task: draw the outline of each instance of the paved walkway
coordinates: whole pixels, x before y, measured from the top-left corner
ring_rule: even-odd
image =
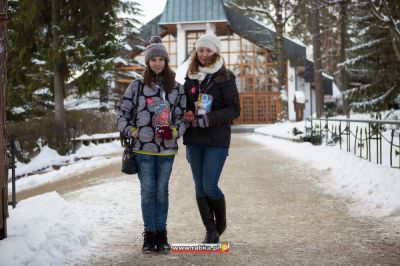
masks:
[[[132,201],[132,209],[126,210],[111,207],[113,220],[103,222],[104,239],[92,249],[90,256],[68,262],[75,265],[248,265],[377,265],[400,265],[400,233],[395,231],[387,222],[368,218],[357,218],[350,215],[346,207],[348,199],[336,198],[325,194],[312,181],[325,177],[326,172],[309,168],[301,162],[296,162],[247,140],[245,134],[234,134],[230,154],[222,175],[221,187],[226,195],[228,228],[220,240],[230,242],[231,254],[220,255],[145,255],[140,252],[142,241],[142,225],[141,221],[138,183],[129,176],[119,176],[119,163],[101,171],[88,172],[86,177],[81,176],[78,180],[89,179],[103,185],[119,182],[121,188],[132,187],[119,192],[127,194],[120,196]],[[168,229],[170,243],[199,243],[203,238],[204,232],[196,206],[193,183],[185,156],[184,146],[182,145],[175,163],[170,183],[170,207]],[[60,192],[70,201],[87,201],[89,213],[91,206],[99,205],[101,200],[108,201],[106,196],[82,196],[90,190],[87,183],[82,183],[82,187],[78,192],[71,179],[72,191],[64,187]]]

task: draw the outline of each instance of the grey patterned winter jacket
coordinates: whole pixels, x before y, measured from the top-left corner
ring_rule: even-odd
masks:
[[[139,131],[134,150],[152,153],[170,154],[175,152],[178,148],[176,138],[169,140],[159,138],[155,134],[156,126],[156,118],[155,114],[156,108],[163,102],[170,106],[171,114],[171,126],[177,127],[178,138],[185,134],[186,126],[183,118],[183,114],[186,108],[186,98],[183,86],[176,84],[175,88],[168,94],[165,95],[162,88],[154,83],[152,87],[143,84],[142,80],[134,80],[127,88],[125,92],[119,109],[117,113],[117,124],[119,131],[123,133],[126,137],[130,138],[132,128],[137,128]],[[140,84],[140,90],[138,106],[136,108],[136,95]],[[136,109],[138,113],[136,121],[133,121],[133,114]],[[162,99],[164,94],[165,101]]]

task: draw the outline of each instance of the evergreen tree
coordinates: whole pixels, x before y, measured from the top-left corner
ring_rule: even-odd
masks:
[[[9,5],[10,21],[8,31],[9,40],[8,44],[10,48],[8,52],[9,58],[8,71],[9,75],[8,104],[7,109],[9,118],[26,117],[41,115],[54,108],[53,64],[57,58],[61,71],[63,84],[67,89],[74,88],[77,94],[81,95],[89,91],[98,90],[107,86],[103,74],[107,71],[113,71],[113,60],[122,49],[121,41],[126,34],[133,31],[139,23],[134,19],[121,18],[122,12],[131,16],[137,15],[139,11],[137,3],[118,0],[104,0],[95,2],[87,0],[58,0],[59,25],[56,27],[60,46],[56,51],[52,51],[52,34],[51,1],[39,0],[33,5],[31,0],[11,0]]]
[[[48,70],[47,64],[44,60],[44,51],[49,49],[50,45],[46,40],[47,29],[43,27],[50,18],[48,12],[43,12],[43,10],[47,10],[51,7],[44,1],[39,1],[33,6],[30,1],[22,0],[18,1],[10,0],[8,8],[10,19],[8,26],[8,59],[7,70],[8,74],[7,105],[7,118],[12,120],[22,115],[27,114],[34,116],[42,114],[49,107],[47,101],[39,99],[38,95],[45,93],[49,94],[50,90],[51,74]]]
[[[389,32],[391,36],[393,48],[398,61],[400,62],[400,20],[399,22],[400,16],[400,6],[397,0],[393,0],[377,1],[369,0],[371,11],[374,16],[382,26],[386,28]]]
[[[393,49],[392,40],[390,32],[383,27],[372,14],[368,0],[362,0],[354,4],[356,12],[351,21],[352,37],[354,41],[354,45],[347,50],[349,59],[342,63],[349,74],[350,84],[350,88],[345,92],[346,98],[350,101],[350,105],[353,109],[363,111],[387,109],[393,103],[400,93],[400,65]],[[392,9],[400,11],[400,2],[393,1]]]

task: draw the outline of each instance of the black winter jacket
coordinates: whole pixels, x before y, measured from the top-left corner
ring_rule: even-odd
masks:
[[[240,116],[240,102],[234,74],[223,65],[217,72],[213,74],[210,82],[206,85],[204,93],[209,94],[213,96],[213,101],[211,111],[207,114],[209,126],[205,128],[197,127],[188,127],[184,135],[183,140],[184,144],[202,144],[229,147],[231,136],[231,127],[232,121]],[[187,97],[187,111],[195,112],[195,103],[198,97],[200,86],[199,82],[186,77],[186,80],[184,84],[185,93]]]

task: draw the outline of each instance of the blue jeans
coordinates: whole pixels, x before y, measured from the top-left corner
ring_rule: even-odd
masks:
[[[159,156],[136,154],[136,161],[138,169],[138,176],[140,181],[141,193],[141,203],[142,215],[144,223],[144,227],[146,231],[165,230],[167,220],[169,203],[168,196],[169,196],[168,189],[169,180],[175,155]]]
[[[218,182],[227,156],[228,156],[228,148],[226,147],[205,145],[192,144],[188,144],[186,147],[187,157],[190,164],[195,185],[196,197],[202,197],[206,196],[211,199],[216,200],[222,198],[224,195],[221,190],[218,186]]]

